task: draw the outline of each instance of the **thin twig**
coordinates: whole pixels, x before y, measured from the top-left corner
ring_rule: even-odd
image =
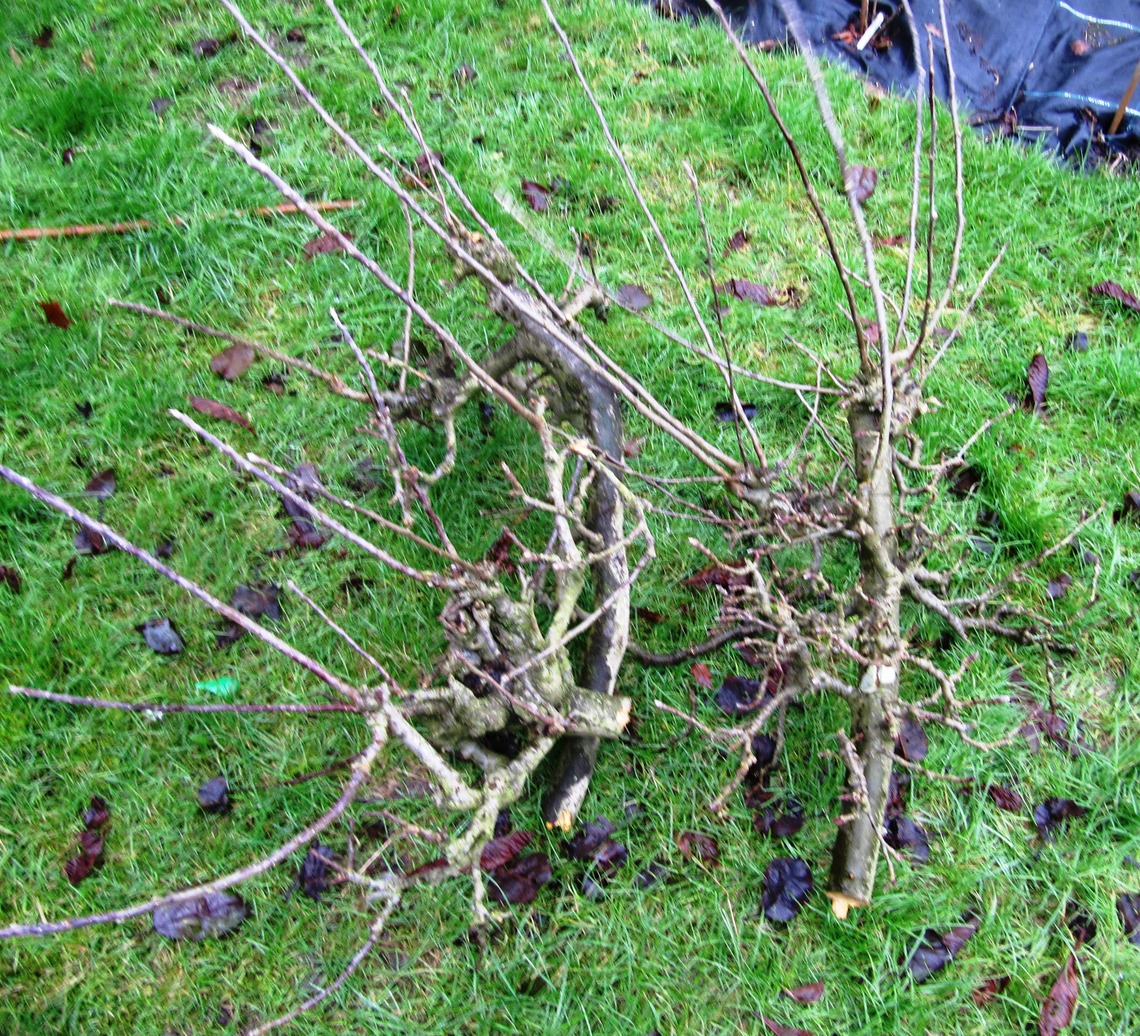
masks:
[[[224,219],[235,219],[293,214],[300,212],[296,205],[281,204],[274,206],[259,207],[251,210],[239,210],[208,213],[192,217],[171,217],[161,220],[144,219],[104,224],[76,225],[61,227],[41,227],[17,229],[0,229],[0,242],[11,240],[32,240],[50,238],[92,236],[102,234],[122,234],[151,229],[155,227],[172,226],[185,227],[194,222]],[[338,200],[312,203],[320,211],[337,211],[355,207],[361,203],[355,200]]]

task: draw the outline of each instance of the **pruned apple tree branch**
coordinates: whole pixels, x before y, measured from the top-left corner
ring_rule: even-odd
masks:
[[[688,170],[705,239],[712,314],[673,253],[551,3],[540,1],[699,332],[696,343],[667,332],[714,367],[725,386],[735,420],[735,452],[708,440],[627,371],[578,319],[611,304],[607,287],[579,268],[562,294],[549,291],[502,240],[492,219],[434,154],[406,94],[400,98],[332,0],[324,4],[422,159],[410,165],[352,135],[232,0],[218,0],[355,160],[401,206],[408,226],[408,270],[392,271],[340,229],[295,185],[219,127],[209,127],[214,139],[275,189],[405,308],[404,338],[385,354],[358,345],[351,314],[329,313],[357,365],[353,374],[327,371],[245,339],[239,341],[311,376],[356,409],[383,450],[394,518],[337,495],[306,464],[291,470],[235,447],[177,409],[169,413],[184,435],[208,444],[243,483],[260,483],[298,522],[334,535],[409,584],[443,596],[444,652],[425,662],[418,686],[401,686],[362,631],[342,628],[313,596],[294,586],[295,597],[367,663],[373,679],[359,684],[340,675],[21,472],[0,466],[0,475],[169,580],[312,675],[337,698],[305,709],[356,715],[362,742],[340,794],[325,813],[261,860],[200,886],[87,916],[6,925],[0,937],[33,936],[137,917],[231,887],[281,862],[341,819],[395,743],[428,773],[438,805],[460,817],[442,836],[437,863],[406,874],[338,864],[341,876],[380,905],[363,946],[329,988],[257,1032],[288,1022],[338,989],[379,939],[386,920],[412,888],[463,876],[472,881],[474,924],[488,922],[481,867],[500,810],[524,794],[544,759],[557,757],[543,803],[548,826],[569,831],[585,799],[600,743],[622,736],[632,707],[617,687],[626,654],[646,665],[676,664],[732,643],[765,669],[769,696],[738,726],[718,729],[657,702],[719,744],[740,749],[739,766],[711,807],[718,811],[754,765],[753,739],[796,700],[827,693],[846,700],[851,719],[837,737],[848,780],[828,891],[838,916],[872,900],[899,723],[907,716],[939,721],[982,750],[958,690],[968,664],[946,673],[913,642],[905,620],[910,611],[931,612],[963,639],[998,635],[1025,644],[1060,641],[1046,620],[1007,602],[1001,588],[956,595],[945,563],[950,545],[927,521],[930,506],[991,420],[949,456],[927,460],[920,421],[935,405],[927,381],[961,334],[1002,256],[997,255],[962,306],[955,305],[966,228],[961,127],[951,107],[955,212],[948,272],[940,284],[935,274],[937,113],[928,69],[939,58],[955,82],[944,8],[940,27],[919,27],[902,0],[918,69],[905,275],[899,286],[882,277],[863,212],[859,181],[819,66],[790,2],[784,10],[810,76],[848,207],[840,228],[762,74],[715,0],[707,0],[788,148],[843,290],[853,373],[837,374],[826,350],[799,345],[815,364],[815,385],[741,367],[715,311],[720,305],[699,180]],[[455,422],[465,406],[488,397],[500,403],[531,444],[539,477],[501,467],[502,491],[546,529],[538,541],[507,533],[518,560],[467,556],[457,547],[432,498],[463,460]],[[702,542],[708,561],[733,574],[722,594],[719,625],[705,644],[657,655],[630,643],[630,588],[656,557],[655,518],[675,511],[710,526],[710,541],[735,547],[730,561]],[[426,235],[444,249],[458,280],[472,279],[503,328],[501,342],[476,351],[425,305],[416,292],[416,235]],[[738,385],[751,377],[793,393],[806,412],[803,434],[784,458],[762,440],[740,399]],[[634,467],[625,458],[624,417],[634,414],[683,450],[693,470],[680,480],[657,476],[648,457]],[[12,686],[12,694],[106,709],[189,709],[177,703],[132,703]],[[403,444],[409,421],[438,429],[441,442],[430,471],[411,463]],[[839,544],[857,549],[856,575],[842,586],[829,580],[823,558]],[[185,316],[113,299],[114,305],[235,342],[237,337]],[[827,478],[802,453],[814,433],[837,455]],[[488,748],[488,736],[508,729],[523,739],[514,759]],[[728,507],[714,514],[686,492],[720,486]],[[435,351],[413,363],[411,327],[431,335]],[[845,415],[846,439],[827,427],[824,411]],[[258,710],[299,711],[294,703],[265,703]],[[947,333],[940,325],[953,309],[958,319]]]

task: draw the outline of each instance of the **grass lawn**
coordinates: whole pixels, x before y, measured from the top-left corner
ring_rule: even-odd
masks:
[[[908,809],[931,834],[931,862],[881,873],[875,903],[840,923],[819,892],[786,928],[759,913],[760,879],[773,856],[801,855],[824,886],[842,773],[830,751],[844,711],[831,700],[791,713],[777,785],[802,801],[809,822],[788,844],[758,837],[739,795],[720,821],[704,808],[736,766],[695,735],[666,750],[680,723],[652,708],[654,698],[688,709],[691,675],[628,667],[622,689],[634,698],[637,736],[605,747],[586,813],[614,819],[631,858],[597,900],[582,895],[582,871],[545,832],[535,842],[555,862],[555,879],[485,953],[466,941],[469,888],[460,882],[408,897],[369,964],[298,1033],[719,1033],[763,1031],[760,1014],[818,1034],[1033,1032],[1042,1001],[1075,942],[1064,920],[1075,906],[1100,927],[1079,953],[1080,1002],[1071,1032],[1102,1035],[1140,1032],[1140,948],[1126,941],[1114,904],[1120,892],[1140,892],[1140,684],[1136,672],[1140,526],[1109,517],[1127,490],[1140,490],[1140,317],[1087,291],[1105,278],[1140,292],[1137,180],[1068,172],[1043,155],[966,139],[967,227],[962,302],[1003,243],[1007,256],[931,389],[944,405],[921,424],[930,456],[954,448],[1023,389],[1027,362],[1043,352],[1051,370],[1047,419],[1019,412],[995,427],[970,454],[985,482],[979,495],[939,502],[932,519],[951,533],[975,536],[989,511],[985,548],[953,546],[946,562],[993,581],[1063,537],[1087,511],[1110,504],[1079,542],[1101,560],[1097,602],[1087,611],[1094,566],[1066,549],[1014,589],[1016,598],[1067,625],[1078,652],[1070,659],[981,640],[966,694],[1005,694],[1010,667],[1096,749],[1073,757],[1047,742],[1034,754],[1023,740],[984,757],[934,729],[927,766],[977,778],[974,789],[917,778]],[[312,197],[363,202],[334,219],[401,278],[407,234],[399,206],[361,173],[255,48],[234,39],[228,15],[207,0],[50,0],[0,13],[0,228],[156,220],[148,233],[0,243],[0,460],[84,508],[87,480],[113,466],[118,484],[104,517],[142,547],[172,544],[172,565],[224,598],[251,579],[295,580],[407,681],[428,668],[441,643],[437,600],[410,591],[352,549],[279,554],[284,528],[274,496],[244,483],[164,413],[197,393],[248,414],[257,434],[222,425],[226,439],[287,466],[310,460],[336,488],[378,450],[352,407],[295,372],[273,393],[264,359],[231,384],[208,369],[218,344],[107,306],[109,296],[168,308],[352,376],[352,358],[330,333],[334,305],[367,345],[387,346],[402,335],[403,311],[343,255],[303,256],[312,232],[300,217],[203,217],[278,202],[272,190],[207,136],[208,121],[247,141],[256,125],[265,160]],[[110,909],[219,874],[267,852],[326,808],[336,776],[286,783],[357,750],[360,724],[331,716],[146,716],[82,710],[4,696],[0,703],[0,924]],[[640,283],[656,299],[648,315],[691,334],[684,307],[538,5],[530,0],[368,0],[343,8],[392,81],[405,83],[428,141],[553,292],[567,275],[533,233],[572,252],[574,229],[591,235],[604,284]],[[681,161],[695,166],[716,247],[743,226],[751,244],[723,261],[721,274],[797,288],[806,301],[798,310],[733,306],[725,325],[742,364],[797,381],[814,375],[788,335],[850,365],[840,291],[779,137],[719,32],[667,22],[622,0],[575,0],[563,20],[683,269],[700,279],[704,249]],[[253,916],[228,940],[168,943],[144,919],[52,938],[0,942],[0,1033],[225,1033],[286,1010],[337,974],[362,940],[369,913],[356,894],[335,888],[318,903],[289,893],[292,862],[242,887]],[[125,554],[74,557],[73,525],[6,484],[0,485],[0,563],[19,572],[19,592],[0,580],[0,681],[142,702],[214,700],[198,683],[233,676],[239,701],[312,701],[315,683],[249,638],[218,650],[214,617]],[[320,2],[251,2],[248,11],[364,142],[415,156]],[[905,231],[913,109],[836,73],[833,93],[854,160],[881,171],[867,215],[875,235]],[[732,432],[713,418],[724,391],[714,373],[625,312],[590,331],[682,416],[730,449]],[[480,553],[499,535],[508,503],[495,477],[499,458],[529,464],[505,416],[460,425],[466,462],[438,498],[457,542]],[[633,633],[658,651],[703,639],[717,602],[677,584],[702,562],[683,522],[660,521],[658,564],[635,589],[635,602],[669,618]],[[418,247],[418,295],[474,351],[502,337],[501,327],[425,236]],[[757,55],[838,220],[833,160],[802,67],[792,58]],[[901,965],[929,927],[945,932],[973,910],[982,927],[950,965],[921,987],[906,983]],[[112,804],[105,866],[73,888],[62,872],[93,794]],[[300,606],[286,600],[280,633],[352,679],[366,678],[358,660]],[[748,383],[765,442],[793,443],[805,416],[794,396]],[[1089,810],[1045,845],[1033,833],[1031,806],[1060,795]],[[159,614],[175,620],[187,647],[171,659],[150,652],[135,627]],[[683,859],[674,840],[685,829],[715,834],[722,864],[707,870]],[[195,788],[222,772],[234,790],[235,810],[223,818],[200,813]],[[520,182],[565,180],[543,215],[522,204]],[[1021,814],[995,809],[985,785],[1016,782],[1027,806]],[[1010,706],[980,716],[982,733],[996,737],[1024,714]],[[431,431],[411,430],[407,449],[426,466],[441,444]],[[822,979],[820,1002],[797,1006],[779,990]],[[541,830],[537,793],[513,810],[517,827]],[[65,331],[46,322],[39,303],[56,299],[73,322]],[[635,875],[657,859],[670,879],[640,890]],[[400,842],[391,862],[422,863],[432,849]],[[884,276],[901,283],[905,255],[881,249]],[[970,993],[999,975],[1010,984],[982,1007]],[[746,670],[736,653],[709,658],[715,676]],[[1074,579],[1067,595],[1052,601],[1046,586],[1064,571]],[[946,174],[938,204],[948,228],[954,207]],[[416,803],[408,814],[427,824],[450,822]],[[496,196],[513,199],[527,227],[504,214]],[[341,824],[325,840],[343,854],[349,829]],[[383,803],[353,808],[359,830]],[[1075,331],[1088,334],[1087,352],[1066,348]],[[683,463],[662,449],[659,470]],[[50,47],[31,42],[49,24]]]

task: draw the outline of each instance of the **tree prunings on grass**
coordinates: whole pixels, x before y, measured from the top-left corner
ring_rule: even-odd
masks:
[[[413,689],[400,686],[359,632],[343,629],[308,593],[290,587],[316,618],[368,663],[376,681],[357,686],[92,518],[8,467],[0,475],[159,573],[320,680],[340,699],[334,712],[356,715],[366,738],[339,796],[324,815],[263,859],[207,884],[125,908],[56,922],[8,925],[0,936],[39,935],[141,915],[246,881],[308,844],[344,815],[394,741],[425,770],[439,805],[466,814],[434,863],[406,873],[338,865],[340,877],[382,905],[361,949],[326,991],[256,1032],[285,1023],[336,990],[359,965],[408,889],[470,875],[475,925],[489,921],[479,865],[500,811],[520,796],[544,759],[558,754],[543,809],[549,826],[569,830],[587,792],[600,740],[622,735],[631,703],[614,692],[629,643],[630,587],[656,555],[650,515],[675,508],[749,548],[729,564],[701,544],[712,565],[732,569],[722,588],[721,626],[706,644],[661,655],[634,650],[647,664],[670,664],[735,641],[766,671],[767,695],[736,728],[716,729],[659,702],[718,744],[740,748],[739,769],[711,806],[718,810],[753,769],[755,737],[792,702],[820,692],[841,696],[850,707],[850,727],[836,734],[848,778],[829,891],[837,915],[871,900],[890,787],[895,736],[904,717],[940,721],[980,748],[957,692],[972,656],[950,673],[922,654],[903,625],[905,609],[929,611],[963,639],[986,633],[1034,644],[1056,639],[1045,619],[1005,603],[999,591],[952,597],[949,577],[930,561],[946,544],[927,524],[927,510],[993,422],[988,420],[952,457],[927,464],[917,424],[933,406],[926,380],[962,331],[1001,254],[989,268],[935,352],[930,348],[955,291],[965,226],[960,127],[953,111],[956,222],[949,272],[939,293],[934,272],[936,107],[917,104],[906,276],[896,299],[878,270],[857,184],[816,58],[798,39],[835,156],[865,276],[847,265],[839,232],[763,77],[714,0],[708,0],[785,139],[843,288],[854,346],[855,372],[842,378],[814,351],[795,343],[816,365],[815,387],[761,374],[755,378],[793,391],[809,414],[802,436],[782,460],[761,440],[737,391],[738,368],[722,321],[710,325],[613,135],[564,28],[546,0],[542,4],[689,308],[703,343],[689,346],[723,377],[736,433],[736,456],[703,437],[632,376],[588,334],[578,317],[607,307],[606,289],[579,268],[561,297],[554,298],[506,245],[463,187],[433,155],[408,98],[398,99],[332,0],[325,4],[422,158],[409,166],[383,150],[378,161],[320,102],[284,56],[227,0],[220,0],[252,41],[281,69],[306,104],[401,207],[409,227],[408,274],[397,278],[260,157],[214,125],[209,131],[405,308],[404,341],[389,355],[362,349],[339,312],[329,314],[357,364],[360,389],[335,374],[190,319],[125,302],[116,304],[248,347],[305,371],[369,415],[365,431],[382,446],[396,521],[331,493],[312,477],[235,448],[177,410],[170,417],[285,502],[290,516],[337,535],[409,584],[443,596],[444,651]],[[472,400],[499,400],[532,444],[539,476],[525,477],[503,464],[504,489],[527,514],[545,521],[543,537],[530,543],[511,530],[518,563],[463,555],[433,503],[434,490],[462,463],[456,417]],[[416,296],[415,233],[427,233],[445,249],[458,280],[474,279],[507,337],[477,356]],[[634,412],[703,466],[704,475],[668,479],[626,465],[622,412]],[[401,431],[414,420],[442,433],[441,453],[430,472],[409,462]],[[832,584],[821,560],[836,544],[855,544],[859,564],[847,585]],[[820,479],[799,452],[814,431],[840,456],[829,479]],[[13,693],[97,708],[179,709],[12,687]],[[727,518],[685,498],[687,484],[720,483],[730,504]],[[929,155],[924,279],[918,272],[923,153]],[[714,302],[718,291],[699,183],[690,169]],[[413,321],[428,331],[438,348],[413,367],[409,343]],[[821,407],[834,403],[846,416],[847,443],[823,424]],[[506,730],[522,742],[512,759],[489,743]],[[954,73],[944,11],[941,41],[950,82]],[[393,384],[376,378],[373,359],[398,372]],[[396,542],[429,559],[419,564],[405,560]],[[920,34],[904,1],[916,56]],[[926,698],[910,693],[919,682],[935,688]]]

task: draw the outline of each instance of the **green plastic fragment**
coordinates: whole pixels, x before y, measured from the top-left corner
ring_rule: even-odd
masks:
[[[238,680],[233,677],[224,677],[213,680],[197,682],[194,689],[205,691],[223,698],[228,698],[234,695],[238,687]]]

